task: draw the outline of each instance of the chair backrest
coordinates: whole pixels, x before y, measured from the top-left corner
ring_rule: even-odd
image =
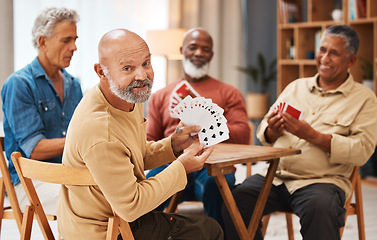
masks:
[[[4,154],[4,137],[0,137],[0,168],[2,176],[0,186],[1,190],[0,191],[0,230],[1,228],[2,219],[15,219],[19,230],[21,233],[22,219],[22,215],[13,184],[12,183],[7,164]],[[10,207],[4,207],[5,190],[7,193],[10,205]],[[4,211],[9,210],[10,211]]]
[[[37,220],[45,239],[54,239],[51,229],[48,224],[46,217],[31,179],[46,182],[67,185],[78,185],[82,186],[97,185],[92,176],[87,168],[74,168],[60,164],[38,161],[22,157],[19,152],[14,152],[11,157],[24,189],[31,205],[28,212],[25,209],[25,214],[31,212],[35,212],[37,216]],[[122,219],[114,213],[114,216],[109,218],[108,230],[106,239],[116,239],[118,234],[118,228],[124,239],[134,239],[130,228],[127,222]],[[30,222],[31,216],[24,216],[23,230],[21,235],[28,239],[30,238],[31,228],[31,224]],[[28,221],[28,225],[24,223]]]

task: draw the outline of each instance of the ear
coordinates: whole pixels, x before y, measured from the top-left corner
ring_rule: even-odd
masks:
[[[214,54],[213,50],[211,53],[211,55],[209,61],[210,62],[211,61]]]
[[[94,64],[94,69],[95,71],[99,77],[101,81],[104,79],[106,79],[107,80],[102,68],[100,64],[99,63],[95,63],[97,64]]]
[[[48,38],[42,35],[40,36],[39,36],[38,40],[38,44],[40,49],[45,49],[46,45],[46,40]]]
[[[357,58],[356,54],[353,54],[350,58],[348,65],[348,68],[351,68],[356,62]]]

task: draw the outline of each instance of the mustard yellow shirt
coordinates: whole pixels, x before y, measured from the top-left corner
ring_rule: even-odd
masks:
[[[185,169],[180,162],[175,161],[165,170],[155,177],[146,179],[144,170],[155,168],[160,165],[172,162],[175,158],[171,146],[171,138],[169,137],[157,142],[146,142],[146,120],[143,116],[142,105],[136,103],[134,111],[126,112],[112,107],[105,98],[98,87],[94,87],[84,97],[78,106],[69,125],[63,157],[63,164],[74,167],[88,167],[98,186],[62,186],[57,211],[59,232],[64,239],[105,239],[108,217],[112,215],[112,209],[125,220],[131,222],[158,206],[175,193],[183,189],[187,182]]]
[[[299,155],[281,158],[274,180],[275,185],[285,184],[290,193],[307,185],[315,183],[333,183],[345,191],[347,198],[351,194],[351,186],[349,178],[355,165],[359,166],[364,164],[372,154],[376,146],[377,124],[377,97],[371,90],[359,83],[355,82],[351,76],[337,89],[325,92],[317,84],[318,73],[315,77],[298,79],[288,85],[275,102],[285,101],[303,111],[302,118],[316,130],[322,133],[332,135],[331,146],[331,153],[327,153],[315,146],[287,132],[276,140],[273,144],[269,144],[264,137],[264,133],[268,125],[266,120],[271,110],[266,115],[259,126],[257,132],[257,136],[264,145],[270,145],[277,147],[301,149],[302,153]]]

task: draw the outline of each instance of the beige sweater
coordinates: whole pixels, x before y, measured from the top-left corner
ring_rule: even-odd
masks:
[[[152,210],[175,193],[183,189],[187,182],[186,175],[183,165],[179,162],[175,161],[164,171],[153,178],[146,180],[144,170],[151,169],[164,164],[172,162],[175,158],[172,150],[170,137],[157,142],[146,142],[146,120],[143,116],[142,105],[138,103],[132,112],[125,112],[111,106],[97,87],[93,87],[84,97],[77,108],[69,125],[63,157],[63,164],[75,167],[88,167],[98,186],[81,187],[77,186],[62,186],[57,211],[59,232],[64,239],[105,239],[108,217],[112,215],[112,209],[125,220],[130,222]]]

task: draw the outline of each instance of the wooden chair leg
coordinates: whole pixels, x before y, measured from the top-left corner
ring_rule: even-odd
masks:
[[[252,171],[251,166],[252,168],[252,164],[253,163],[250,162],[246,163],[246,177],[250,177],[252,175]]]
[[[270,214],[268,215],[263,216],[262,221],[262,227],[261,229],[262,235],[264,238],[268,225],[271,215]]]
[[[24,211],[22,224],[21,233],[21,240],[30,240],[31,236],[32,227],[34,216],[35,210],[35,208],[29,205],[25,207],[25,211]]]
[[[183,194],[184,189],[183,191],[182,189],[182,191],[178,192],[172,196],[168,207],[165,210],[166,213],[175,213],[179,202]]]
[[[292,213],[287,213],[289,212],[285,213],[286,217],[287,230],[288,234],[288,239],[290,240],[294,240],[294,233],[293,226],[292,217]]]
[[[357,219],[358,226],[359,240],[365,240],[366,236],[365,235],[365,226],[364,222],[363,205],[362,197],[361,182],[361,178],[359,174],[357,177],[355,189],[355,207]]]
[[[5,209],[4,208],[5,191],[4,181],[3,183],[3,178],[0,178],[0,234],[1,232],[2,220],[3,218]]]

